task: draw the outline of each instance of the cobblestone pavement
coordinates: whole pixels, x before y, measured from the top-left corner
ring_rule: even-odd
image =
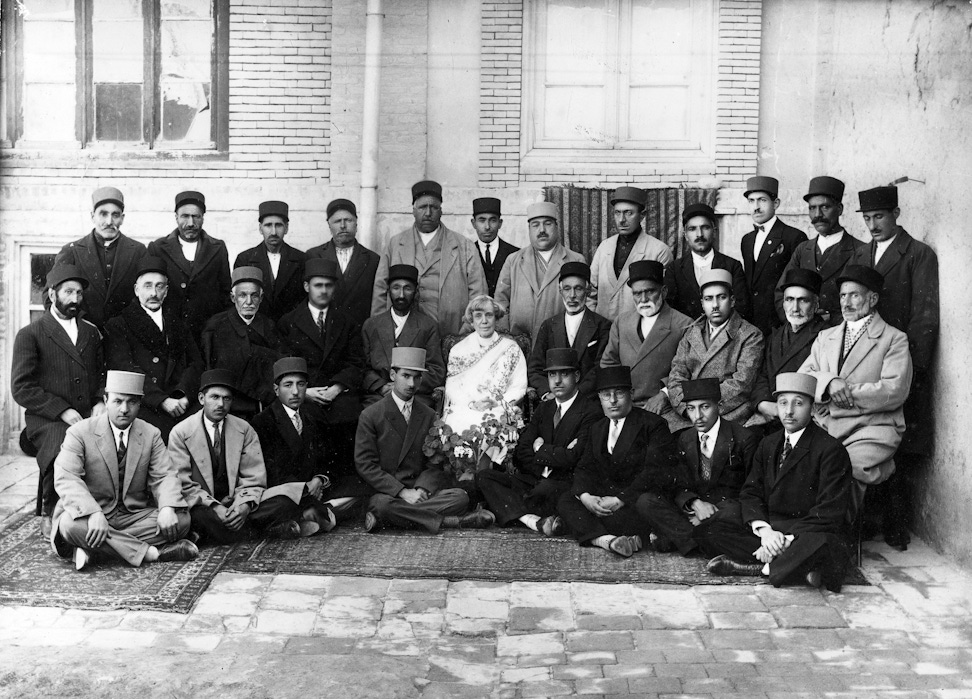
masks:
[[[99,612],[39,607],[0,606],[0,696],[199,697],[550,697],[573,696],[689,698],[747,697],[942,697],[972,697],[972,578],[917,540],[904,554],[875,541],[867,545],[864,571],[873,586],[846,586],[840,595],[807,588],[774,589],[770,586],[682,586],[635,584],[495,583],[318,576],[220,574],[190,614],[127,611]],[[31,460],[6,458],[0,461],[0,519],[30,506],[36,480]]]

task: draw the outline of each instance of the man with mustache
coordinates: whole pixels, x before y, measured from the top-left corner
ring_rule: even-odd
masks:
[[[289,205],[281,201],[264,201],[259,206],[259,229],[263,239],[262,243],[239,254],[234,263],[234,268],[245,266],[259,267],[264,277],[263,296],[260,312],[275,322],[304,301],[303,274],[307,254],[283,242],[289,231]]]
[[[412,186],[412,201],[413,225],[391,238],[384,248],[376,275],[371,314],[377,315],[388,310],[391,304],[388,291],[388,270],[390,266],[402,264],[415,266],[419,272],[418,293],[418,308],[437,323],[440,337],[460,333],[464,327],[463,315],[470,299],[486,293],[486,280],[480,260],[472,242],[441,224],[443,195],[441,184],[427,179]]]
[[[691,325],[691,319],[666,304],[667,288],[664,283],[664,268],[660,262],[652,260],[639,260],[631,264],[628,278],[634,309],[623,313],[612,325],[607,346],[601,359],[601,367],[631,366],[634,405],[660,415],[669,410],[664,388],[677,348],[686,328]]]
[[[637,261],[654,260],[666,266],[672,263],[673,257],[669,246],[643,229],[643,224],[647,202],[647,194],[642,188],[625,186],[616,189],[610,201],[617,234],[608,237],[598,245],[591,262],[591,292],[588,299],[588,307],[613,322],[623,313],[633,310],[633,300],[623,287],[628,284],[630,265]]]
[[[842,199],[845,187],[844,182],[826,175],[811,179],[808,192],[804,198],[808,205],[810,221],[817,233],[817,238],[798,244],[784,271],[775,293],[775,302],[778,315],[785,320],[783,279],[791,269],[812,270],[821,276],[818,306],[816,312],[828,326],[837,325],[841,320],[839,293],[836,280],[862,243],[844,229],[840,221],[843,210]]]
[[[83,419],[104,412],[105,405],[101,400],[105,376],[103,349],[101,335],[93,324],[78,317],[88,283],[83,273],[73,265],[55,265],[47,276],[47,292],[51,305],[49,310],[18,332],[14,343],[11,373],[12,396],[26,411],[26,426],[21,436],[21,445],[27,440],[28,453],[35,452],[39,471],[37,502],[35,513],[40,516],[42,533],[48,537],[51,529],[51,516],[58,497],[54,487],[53,464],[68,428]]]
[[[487,284],[488,294],[494,296],[499,276],[506,259],[520,249],[499,237],[499,232],[503,224],[501,209],[501,202],[498,198],[488,197],[473,199],[473,215],[471,221],[478,238],[476,246],[480,256]]]
[[[703,272],[710,269],[726,269],[732,274],[736,310],[745,318],[750,317],[750,300],[744,271],[740,262],[715,250],[713,244],[718,228],[714,210],[704,202],[687,206],[682,212],[683,236],[690,253],[683,255],[666,268],[667,299],[672,308],[692,319],[698,318],[702,313],[699,279]]]
[[[167,235],[149,244],[147,254],[164,260],[169,273],[169,303],[178,309],[189,327],[195,341],[199,343],[204,325],[211,316],[227,307],[231,281],[227,249],[224,242],[209,235],[203,227],[206,204],[204,194],[194,191],[184,191],[175,196],[176,229]]]
[[[88,281],[89,285],[81,305],[81,310],[85,318],[94,324],[103,332],[109,319],[119,314],[134,298],[133,290],[138,262],[146,253],[145,245],[122,234],[120,230],[125,217],[124,211],[125,205],[123,193],[114,187],[102,187],[93,192],[91,217],[94,227],[90,234],[63,247],[55,258],[55,265],[75,265]]]
[[[558,311],[561,303],[558,287],[559,274],[562,266],[570,262],[585,262],[582,254],[569,250],[562,244],[556,205],[550,202],[533,203],[528,207],[527,216],[531,244],[509,256],[503,266],[496,289],[496,301],[508,312],[499,323],[500,330],[507,330],[512,334],[525,334],[533,338],[542,322]]]

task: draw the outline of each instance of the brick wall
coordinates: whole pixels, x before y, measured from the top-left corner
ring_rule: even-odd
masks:
[[[520,156],[522,64],[523,40],[523,0],[485,0],[482,7],[481,58],[481,76],[480,87],[481,109],[479,141],[479,180],[483,187],[500,187],[514,185],[520,182],[519,162]]]

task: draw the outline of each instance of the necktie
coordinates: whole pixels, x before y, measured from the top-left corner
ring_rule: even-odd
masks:
[[[302,421],[299,413],[295,413],[292,420],[295,428],[298,434],[302,434]]]
[[[403,405],[402,409],[402,413],[406,423],[409,422],[412,410],[412,402],[408,402]]]
[[[704,433],[700,436],[701,448],[701,452],[705,457],[711,457],[711,453],[709,451],[707,442],[709,437],[708,433]]]
[[[557,428],[562,418],[562,408],[559,402],[557,408],[555,414],[553,418],[553,424],[555,430]]]
[[[492,266],[492,260],[490,250],[490,245],[486,243],[485,248],[485,261],[487,266],[490,267]]]
[[[709,434],[702,434],[700,437],[700,449],[701,453],[700,464],[700,474],[703,481],[708,482],[711,478],[711,452],[708,443]]]
[[[220,458],[222,449],[221,438],[220,423],[214,423],[214,438],[213,449],[216,456]]]
[[[607,448],[608,446],[608,453],[612,455],[619,437],[620,429],[618,420],[612,420],[612,422],[609,434]]]
[[[791,445],[788,437],[785,437],[784,443],[777,471],[779,472],[792,450],[792,446]]]
[[[323,340],[325,336],[324,315],[324,310],[320,310],[317,319],[317,326],[318,326],[321,338]]]
[[[123,432],[119,434],[119,440],[116,454],[118,466],[119,481],[118,492],[119,500],[122,500],[125,477],[125,466],[127,451],[127,447],[125,443],[125,436]]]

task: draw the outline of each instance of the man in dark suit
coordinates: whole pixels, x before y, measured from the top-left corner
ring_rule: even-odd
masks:
[[[307,396],[309,416],[320,425],[330,449],[327,458],[329,469],[342,476],[352,473],[353,439],[355,424],[361,411],[360,392],[364,362],[360,330],[346,314],[330,306],[339,275],[338,263],[314,257],[305,264],[304,284],[307,300],[282,317],[277,325],[283,354],[305,358],[309,369]]]
[[[604,417],[591,427],[588,443],[574,473],[572,489],[560,497],[557,508],[568,529],[582,545],[598,546],[626,558],[637,552],[648,537],[650,528],[636,507],[639,496],[649,491],[663,492],[674,485],[675,442],[663,418],[633,406],[631,372],[627,366],[602,368],[598,373],[596,386]]]
[[[417,308],[415,301],[418,285],[418,269],[411,265],[394,265],[389,267],[388,286],[392,308],[365,321],[361,334],[366,365],[363,381],[363,404],[370,405],[391,392],[394,383],[391,378],[391,357],[394,347],[402,346],[423,347],[426,351],[426,370],[421,384],[417,390],[416,398],[432,407],[434,389],[443,385],[445,378],[445,368],[437,324]]]
[[[633,399],[636,406],[657,414],[667,411],[667,395],[663,392],[676,352],[685,330],[692,323],[691,319],[670,307],[666,302],[667,289],[664,283],[664,268],[660,262],[652,260],[640,260],[630,264],[628,284],[634,301],[635,311],[624,312],[612,325],[608,343],[601,360],[601,367],[630,366],[634,387]]]
[[[360,327],[371,316],[371,297],[374,291],[375,276],[381,256],[356,241],[357,217],[355,204],[347,199],[336,199],[329,203],[326,210],[332,240],[307,250],[307,258],[322,258],[338,263],[340,274],[337,284],[332,305],[346,314]]]
[[[134,298],[133,290],[138,262],[145,255],[146,249],[142,243],[131,239],[121,233],[120,229],[124,219],[124,197],[118,189],[110,187],[96,189],[92,196],[93,207],[91,216],[94,227],[91,234],[64,246],[55,258],[55,265],[75,265],[90,283],[81,307],[84,317],[103,331],[109,319],[119,314]]]
[[[421,527],[434,534],[442,528],[486,528],[496,520],[489,510],[477,510],[465,515],[469,503],[468,496],[451,473],[429,465],[423,455],[424,439],[436,417],[432,409],[413,399],[425,369],[425,349],[409,347],[395,347],[392,352],[392,368],[393,390],[378,402],[371,405],[362,412],[356,432],[354,462],[359,474],[372,489],[365,520],[365,530],[375,532],[385,525],[407,528]]]
[[[885,525],[885,542],[904,550],[910,540],[909,530],[911,519],[911,488],[908,483],[909,474],[931,453],[934,440],[932,366],[940,325],[938,257],[930,246],[913,238],[898,222],[900,215],[897,188],[889,185],[859,192],[860,209],[872,238],[871,242],[858,248],[849,264],[872,267],[884,277],[884,284],[878,305],[878,313],[890,325],[907,334],[914,372],[910,395],[904,407],[906,430],[898,452],[899,469],[875,495],[885,501],[885,518],[892,526]]]
[[[216,313],[226,308],[231,285],[231,280],[227,249],[224,242],[210,236],[203,228],[206,207],[204,194],[193,191],[184,191],[175,196],[176,229],[167,235],[148,244],[148,255],[162,259],[168,268],[169,288],[168,302],[179,310],[198,345],[205,322]]]
[[[840,592],[849,555],[848,534],[848,514],[851,473],[850,458],[841,443],[811,422],[816,380],[806,374],[786,373],[778,376],[776,396],[784,429],[763,439],[758,446],[750,473],[741,491],[738,514],[709,518],[696,527],[693,535],[701,550],[712,558],[707,567],[715,575],[738,575],[767,576],[775,587],[797,580],[804,580],[816,588],[822,584],[833,592]]]
[[[507,257],[520,249],[497,237],[503,224],[501,209],[501,202],[498,198],[485,197],[473,199],[473,213],[471,221],[478,238],[476,245],[486,279],[489,296],[494,297],[500,272]]]
[[[803,197],[808,204],[810,220],[819,235],[813,240],[808,240],[798,244],[776,288],[775,301],[778,316],[786,321],[783,305],[784,290],[781,282],[789,270],[796,269],[814,270],[821,278],[817,315],[829,326],[837,325],[842,319],[840,307],[839,290],[836,280],[862,243],[845,230],[839,220],[843,212],[842,199],[844,192],[844,182],[832,177],[821,176],[811,179],[808,193]]]
[[[743,236],[741,247],[748,289],[752,300],[752,323],[765,335],[780,324],[774,304],[775,290],[778,281],[798,244],[807,240],[807,236],[801,231],[785,224],[775,216],[780,203],[778,196],[779,183],[774,177],[756,176],[747,179],[747,190],[743,193],[750,206],[755,227],[752,231]]]
[[[752,396],[752,403],[762,420],[768,423],[767,428],[774,432],[780,425],[774,396],[777,374],[798,371],[811,352],[811,347],[819,332],[829,324],[818,312],[819,297],[822,281],[821,276],[815,271],[798,267],[789,267],[781,280],[783,301],[786,323],[775,329],[766,341],[764,360],[757,376]],[[760,423],[760,418],[755,416],[752,424]]]
[[[236,388],[231,409],[232,414],[245,419],[251,418],[274,401],[272,365],[280,357],[279,350],[280,340],[273,322],[266,316],[258,313],[263,297],[263,274],[257,267],[239,267],[233,270],[231,297],[234,306],[208,319],[202,335],[201,352],[206,369],[226,369],[236,377]]]
[[[576,350],[568,347],[547,349],[545,366],[551,400],[544,401],[533,414],[529,423],[520,434],[515,453],[516,473],[487,469],[477,472],[476,483],[489,507],[496,514],[498,525],[505,526],[518,521],[528,528],[548,536],[563,533],[563,522],[557,515],[557,503],[561,495],[570,490],[575,465],[586,447],[590,428],[602,414],[597,406],[579,393],[580,367]]]
[[[72,557],[79,572],[95,557],[119,558],[134,567],[153,561],[187,561],[198,557],[197,546],[184,537],[189,533],[190,522],[178,472],[170,466],[159,430],[138,418],[145,375],[121,371],[107,371],[104,397],[106,412],[74,424],[67,431],[63,446],[54,464],[55,486],[60,497],[54,512],[51,546],[60,557]]]
[[[135,287],[137,298],[108,323],[106,344],[107,366],[112,369],[146,374],[145,394],[141,401],[140,418],[161,430],[163,441],[167,442],[169,432],[183,416],[198,409],[198,403],[189,400],[196,395],[202,366],[201,356],[185,322],[177,310],[165,304],[168,289],[166,265],[159,258],[143,257],[139,264]]]
[[[23,435],[35,448],[39,474],[36,514],[40,516],[42,533],[48,537],[51,529],[51,517],[57,498],[54,486],[53,464],[68,428],[83,419],[104,412],[104,404],[101,400],[105,376],[103,348],[100,334],[94,325],[78,317],[88,281],[75,265],[55,265],[47,276],[47,292],[51,303],[50,310],[18,332],[14,343],[11,376],[12,398],[26,410],[26,425]]]
[[[675,260],[666,270],[667,301],[672,308],[693,320],[703,314],[698,279],[706,269],[726,269],[732,274],[736,309],[746,320],[751,317],[750,299],[743,267],[738,261],[715,250],[712,242],[718,229],[714,210],[705,203],[688,205],[682,212],[683,236],[690,252]]]
[[[264,278],[264,297],[260,311],[275,322],[303,301],[306,296],[302,286],[304,265],[307,255],[285,243],[284,239],[289,230],[289,206],[283,201],[267,201],[259,204],[259,227],[264,243],[239,253],[233,267],[252,266],[260,268]]]
[[[636,507],[651,525],[651,545],[657,552],[668,552],[677,548],[682,555],[688,555],[697,547],[692,535],[695,526],[724,510],[729,503],[736,502],[741,488],[747,477],[758,442],[757,436],[745,428],[720,417],[718,403],[721,398],[719,380],[710,378],[684,382],[683,388],[687,411],[694,428],[685,430],[678,436],[678,461],[675,487],[667,493],[649,492],[639,497]]]
[[[596,398],[594,387],[595,375],[610,335],[611,322],[585,306],[590,287],[590,268],[585,262],[568,262],[561,266],[559,284],[564,310],[543,321],[536,333],[532,350],[528,360],[528,376],[529,384],[543,401],[553,400],[554,394],[549,387],[546,363],[548,350],[562,348],[571,348],[578,354],[580,375],[578,390],[582,399],[592,401]]]
[[[357,477],[347,478],[328,469],[325,457],[328,448],[323,434],[306,409],[305,401],[308,382],[308,368],[305,360],[298,357],[283,357],[273,365],[275,402],[251,420],[262,447],[266,472],[267,488],[262,495],[260,505],[250,518],[255,525],[265,528],[275,537],[292,538],[330,531],[338,522],[354,515],[359,497],[366,489]]]

